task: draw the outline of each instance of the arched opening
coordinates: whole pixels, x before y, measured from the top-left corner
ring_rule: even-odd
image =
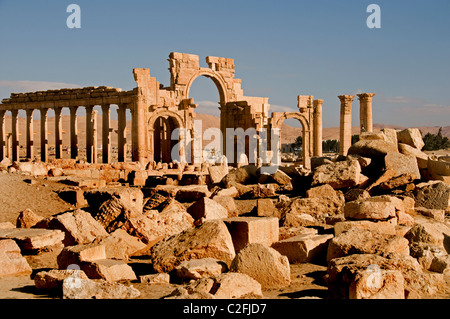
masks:
[[[172,156],[171,156],[173,148],[178,146],[178,141],[172,140],[172,132],[177,128],[179,128],[179,124],[177,122],[173,117],[167,116],[159,116],[155,121],[153,125],[153,137],[154,161],[158,162],[167,163],[172,162]]]
[[[280,129],[281,149],[280,147],[281,155],[281,160],[282,162],[291,164],[300,163],[302,162],[303,140],[303,132],[304,130],[300,120],[294,118],[290,118],[284,120],[281,125]]]

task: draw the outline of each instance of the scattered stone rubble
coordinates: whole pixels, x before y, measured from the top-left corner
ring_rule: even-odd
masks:
[[[313,158],[311,171],[294,167],[281,167],[272,175],[262,174],[259,167],[248,165],[237,167],[203,165],[197,169],[176,163],[165,165],[148,164],[145,168],[136,163],[102,164],[84,164],[69,160],[56,160],[48,164],[38,162],[10,163],[2,167],[7,171],[12,167],[23,173],[55,180],[67,185],[66,190],[60,193],[61,198],[71,201],[77,209],[44,218],[28,210],[19,214],[15,228],[11,223],[2,223],[0,230],[0,277],[30,275],[32,270],[23,256],[59,249],[57,260],[58,269],[38,272],[34,277],[36,288],[49,290],[64,298],[138,298],[141,292],[131,284],[162,285],[177,285],[167,298],[262,298],[266,290],[288,287],[291,283],[291,265],[298,263],[315,263],[328,266],[325,277],[329,298],[421,298],[438,297],[449,293],[450,259],[450,187],[447,174],[436,179],[435,163],[449,163],[425,155],[421,150],[423,142],[415,129],[408,129],[400,132],[363,133],[360,141],[349,147],[348,156]],[[137,274],[132,261],[132,257],[146,257],[149,261]]]

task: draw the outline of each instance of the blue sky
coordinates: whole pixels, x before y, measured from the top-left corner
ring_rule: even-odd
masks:
[[[209,55],[234,58],[236,67],[236,77],[241,79],[245,95],[269,97],[272,111],[295,110],[297,94],[313,95],[324,100],[324,127],[339,126],[339,95],[366,92],[376,92],[373,104],[374,122],[404,126],[445,126],[450,124],[450,0],[414,1],[343,0],[291,1],[266,1],[262,0],[200,1],[81,1],[0,0],[0,98],[8,97],[11,92],[22,92],[67,87],[108,85],[128,90],[135,86],[132,73],[133,67],[147,67],[156,79],[165,85],[169,85],[168,54],[173,51],[200,55],[200,63],[206,66],[205,57]],[[191,90],[191,96],[200,104],[199,111],[217,114],[218,93],[211,80],[204,78],[197,78]],[[66,27],[67,7],[71,2],[81,6],[81,29],[70,29]],[[381,29],[368,29],[366,8],[373,2],[381,7]],[[353,106],[353,123],[358,126],[359,104],[356,97]]]

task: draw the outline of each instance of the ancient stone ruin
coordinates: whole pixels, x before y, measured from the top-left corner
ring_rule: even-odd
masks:
[[[94,87],[14,94],[0,104],[0,166],[1,176],[17,175],[32,188],[53,182],[60,200],[69,203],[72,209],[60,212],[46,212],[43,217],[28,209],[18,214],[17,219],[0,223],[0,288],[4,277],[32,278],[37,291],[46,291],[51,298],[156,298],[179,299],[320,297],[341,299],[394,298],[448,298],[450,294],[450,162],[448,157],[432,157],[421,151],[424,144],[418,129],[372,131],[372,93],[360,93],[360,140],[351,145],[351,109],[354,95],[339,95],[341,104],[340,153],[323,157],[321,146],[322,136],[322,100],[302,95],[298,96],[298,112],[274,112],[269,116],[268,98],[243,96],[240,80],[234,78],[233,59],[206,57],[207,69],[199,66],[198,56],[172,52],[169,57],[171,77],[170,87],[162,87],[150,74],[148,69],[133,69],[137,87],[130,91],[104,87]],[[220,130],[224,135],[227,129],[266,129],[276,133],[284,119],[295,118],[303,125],[303,166],[285,165],[274,160],[273,151],[279,156],[279,145],[263,150],[273,156],[261,158],[250,153],[263,154],[247,145],[246,138],[223,139],[221,151],[227,150],[226,143],[243,144],[244,162],[237,161],[241,155],[235,152],[231,158],[225,151],[216,163],[207,162],[195,149],[199,143],[181,144],[179,140],[198,137],[194,121],[196,104],[189,97],[190,86],[197,76],[207,76],[215,82],[220,94]],[[62,158],[60,110],[65,107],[70,108],[70,158]],[[118,105],[118,162],[111,162],[111,131],[109,123],[109,109],[112,104]],[[78,107],[86,108],[86,159],[80,158],[76,126]],[[41,161],[33,161],[33,110],[41,112]],[[26,159],[19,161],[18,110],[26,110]],[[49,158],[46,114],[50,108],[55,110],[55,158]],[[97,163],[96,113],[94,105],[102,106],[102,163]],[[132,161],[126,162],[125,110],[131,110],[131,141]],[[8,111],[12,114],[12,135],[5,133],[5,115]],[[182,145],[177,150],[182,160],[174,161],[170,154],[177,142]],[[170,137],[177,127],[187,129],[175,142]],[[192,148],[189,153],[184,144]]]

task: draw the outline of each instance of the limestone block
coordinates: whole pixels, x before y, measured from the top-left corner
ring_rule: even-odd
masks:
[[[22,211],[17,218],[16,223],[16,227],[19,228],[30,228],[32,227],[41,220],[45,218],[36,214],[32,211],[29,209],[25,209],[27,210]]]
[[[418,242],[429,243],[446,249],[447,253],[450,253],[450,227],[443,223],[441,223],[431,219],[416,219],[416,224],[405,234],[405,238],[407,238],[411,243]]]
[[[438,256],[434,257],[432,261],[429,269],[435,272],[442,273],[446,276],[450,276],[450,255],[445,255],[441,256]]]
[[[405,299],[404,286],[404,279],[402,273],[397,270],[384,270],[375,265],[365,270],[358,271],[349,286],[349,299]]]
[[[417,185],[414,191],[415,201],[415,205],[419,207],[423,207],[431,209],[437,209],[450,210],[450,186],[440,181],[431,181],[427,183],[421,183]]]
[[[400,153],[405,154],[403,155],[413,156],[416,158],[418,165],[419,169],[427,169],[428,163],[428,155],[418,149],[407,144],[399,143],[398,146]]]
[[[228,217],[228,210],[217,202],[209,198],[204,197],[199,200],[190,206],[186,211],[196,220],[203,218],[206,219],[220,219]]]
[[[247,165],[236,169],[232,169],[222,180],[222,182],[226,188],[233,186],[234,186],[235,183],[246,184],[250,184],[258,179],[256,174],[257,170],[257,167],[253,165]]]
[[[424,147],[425,143],[423,141],[422,136],[419,129],[415,128],[407,128],[407,129],[400,131],[397,132],[397,138],[399,143],[404,143],[416,148],[416,149],[420,150]]]
[[[131,267],[126,263],[122,261],[118,260],[108,259],[99,259],[101,260],[86,261],[81,264],[81,268],[86,274],[90,279],[103,279],[109,282],[112,282],[122,280],[135,280],[137,279],[135,274]]]
[[[211,195],[210,191],[208,189],[207,185],[189,185],[185,186],[178,186],[178,190],[175,197],[177,201],[184,202],[191,202],[196,201],[204,197],[210,197]]]
[[[320,235],[301,235],[288,238],[274,243],[272,247],[281,254],[288,257],[290,263],[298,263],[309,262],[316,263],[325,261],[328,244],[328,241],[335,236],[330,234]]]
[[[262,199],[257,199],[257,215],[260,217],[281,217],[278,215],[280,215],[278,210],[273,203],[272,199],[268,198],[264,198]]]
[[[110,233],[123,226],[126,221],[133,217],[137,217],[141,214],[133,207],[124,203],[121,199],[113,195],[112,198],[103,202],[94,216],[94,219],[98,221],[105,229],[109,233]]]
[[[278,241],[279,235],[278,218],[274,217],[232,217],[232,218],[223,219],[231,235],[234,246],[236,252],[243,248],[247,245],[253,243],[259,243],[270,247],[274,242]]]
[[[94,211],[98,210],[101,205],[106,201],[112,199],[114,196],[120,199],[122,203],[128,207],[130,206],[139,212],[142,212],[143,206],[143,194],[140,188],[128,187],[123,187],[103,187],[96,189],[92,190],[88,190],[84,192],[84,196],[92,210]]]
[[[344,209],[344,215],[346,219],[361,220],[367,219],[374,220],[383,220],[395,217],[396,213],[395,204],[389,200],[388,196],[377,196],[369,198],[350,202],[345,204]]]
[[[394,253],[409,255],[408,239],[394,235],[390,235],[357,228],[352,228],[340,234],[331,240],[328,246],[327,257],[328,262],[333,259],[351,254],[371,254]]]
[[[358,185],[362,182],[362,177],[360,163],[356,160],[351,160],[347,161],[343,161],[330,164],[322,165],[316,168],[313,174],[312,186],[323,184],[328,184],[335,189],[341,188],[352,187]]]
[[[90,261],[106,259],[106,255],[105,246],[102,244],[79,244],[81,245],[69,246],[64,248],[60,253],[57,258],[58,267],[61,269],[67,269],[69,265],[74,264],[80,265],[83,261]]]
[[[38,272],[34,278],[35,284],[36,289],[44,289],[48,290],[51,289],[55,289],[62,290],[63,281],[67,278],[71,278],[75,280],[80,279],[88,279],[84,271],[77,269],[50,269],[52,270]]]
[[[44,249],[44,248],[62,244],[65,234],[59,230],[54,230],[31,228],[15,228],[13,229],[0,229],[0,239],[11,239],[15,240],[20,247],[22,251],[34,251]]]
[[[230,265],[235,256],[235,252],[231,235],[223,221],[219,220],[210,220],[197,227],[188,229],[172,236],[168,237],[154,245],[151,249],[151,258],[154,269],[158,272],[170,272],[178,265],[185,260],[197,259],[210,257],[222,261],[228,265]]]
[[[239,194],[238,189],[234,186],[231,187],[223,189],[220,190],[215,193],[213,198],[217,196],[229,196],[234,198],[239,196]]]
[[[334,225],[334,229],[335,237],[342,233],[352,228],[358,228],[390,235],[396,235],[396,231],[395,224],[389,221],[378,221],[378,222],[366,220],[357,220],[353,221],[346,221],[338,222]]]
[[[291,183],[291,177],[290,177],[284,172],[278,169],[273,175],[272,173],[272,177],[275,181],[277,183],[280,185],[287,185]]]
[[[228,215],[228,217],[234,217],[238,215],[238,210],[234,198],[230,196],[224,196],[220,195],[218,196],[214,196],[213,199],[215,201],[227,209]]]
[[[229,269],[234,272],[243,273],[248,275],[260,283],[263,288],[276,288],[285,287],[289,285],[291,281],[290,276],[290,267],[288,258],[282,255],[274,249],[258,243],[249,244],[238,252]]]
[[[179,279],[186,280],[188,281],[193,279],[196,280],[202,278],[214,276],[219,275],[224,272],[228,269],[227,265],[220,261],[212,258],[204,258],[200,259],[195,259],[181,262],[175,269],[176,275]]]
[[[48,225],[48,228],[53,229],[61,229],[65,234],[63,242],[65,246],[68,246],[78,244],[87,244],[98,238],[108,237],[108,234],[101,224],[94,219],[89,213],[78,208],[77,210],[61,214],[51,219]]]
[[[170,282],[170,275],[166,273],[157,273],[159,274],[155,274],[145,275],[139,276],[139,280],[141,283],[154,284],[169,284]]]
[[[130,299],[140,297],[140,292],[132,286],[128,286],[118,283],[101,280],[79,279],[75,281],[69,277],[63,281],[63,298],[66,299]]]
[[[387,141],[395,145],[397,145],[398,142],[397,137],[397,130],[393,129],[385,128],[384,127],[381,131],[384,133],[386,140]]]
[[[420,174],[416,158],[412,156],[406,155],[399,153],[388,153],[385,157],[385,168],[393,170],[396,172],[395,177],[405,174],[411,176],[412,180],[420,178]]]
[[[124,229],[118,229],[102,240],[101,239],[99,243],[105,246],[106,258],[115,259],[122,259],[126,260],[130,256],[146,247],[146,245],[136,237],[128,234]]]
[[[396,144],[381,140],[360,140],[351,146],[348,151],[348,155],[356,154],[364,157],[368,157],[373,159],[383,157],[387,154],[391,152],[398,152],[398,148]]]
[[[212,183],[215,184],[220,183],[226,174],[228,174],[228,167],[222,166],[223,165],[220,165],[216,166],[210,166],[208,169],[209,175]]]
[[[8,239],[2,239],[0,242],[0,277],[14,276],[25,275],[29,275],[33,272],[27,261],[22,255],[19,247],[14,240]]]

